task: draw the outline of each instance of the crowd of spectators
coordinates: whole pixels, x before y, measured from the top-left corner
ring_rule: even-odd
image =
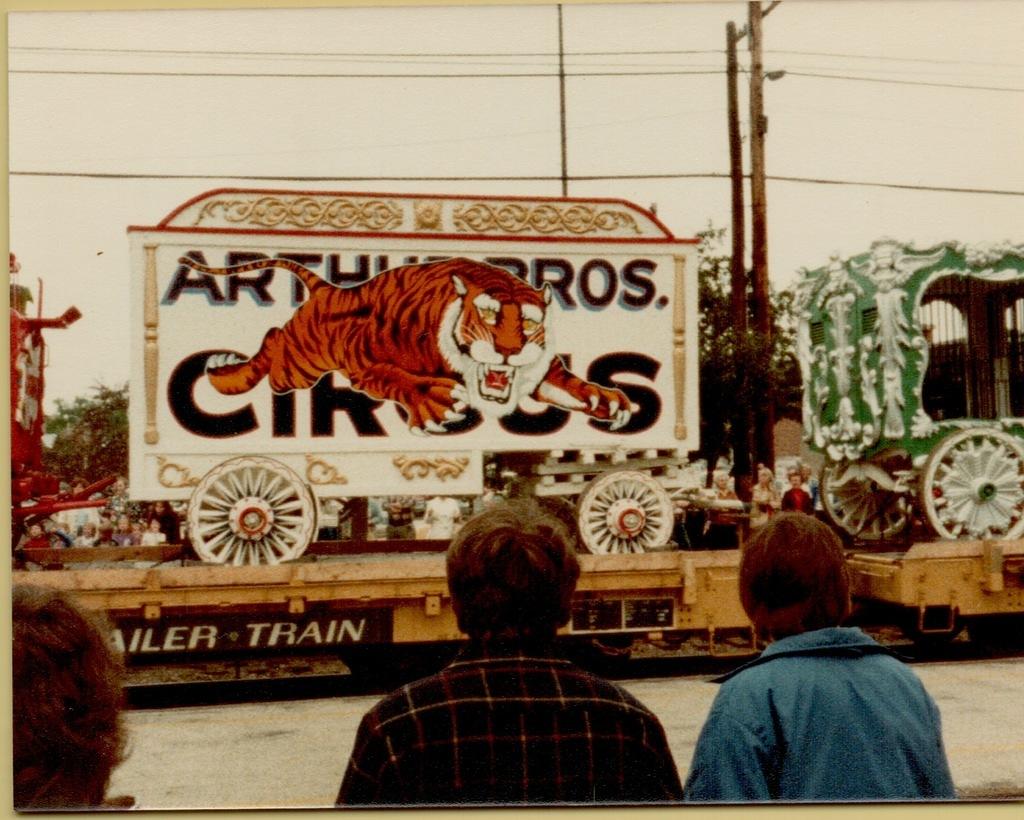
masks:
[[[95,494],[91,500],[104,500],[104,505],[63,510],[43,521],[30,524],[20,543],[19,547],[96,547],[153,546],[161,544],[180,544],[182,540],[181,516],[167,501],[141,502],[129,498],[127,480],[119,476],[106,494]],[[84,478],[75,478],[67,485],[67,491],[74,495],[82,494],[89,484]]]
[[[493,506],[505,498],[504,494],[488,485],[482,495],[473,497],[437,496],[432,497],[414,496],[369,497],[367,511],[370,539],[447,539],[453,537],[469,517]]]
[[[129,498],[127,480],[119,476],[107,493],[92,496],[104,505],[64,510],[43,521],[31,523],[22,537],[18,547],[101,547],[150,546],[182,543],[184,536],[182,514],[166,501],[143,502]],[[448,496],[425,497],[405,496],[372,497],[368,499],[368,534],[371,539],[446,539],[455,536],[465,520],[503,500],[504,496],[489,486],[483,495],[472,499]],[[775,512],[796,511],[819,516],[822,506],[818,484],[809,466],[796,464],[786,471],[786,492],[773,472],[760,465],[749,508],[749,528],[762,527]],[[691,529],[685,503],[675,511],[680,519],[676,540],[684,546],[698,544],[712,548],[736,547],[736,520],[726,511],[715,509],[703,516],[697,532],[681,535]],[[339,523],[340,510],[345,506],[341,499],[326,499],[321,503],[319,539],[336,540],[348,536],[348,527]],[[715,469],[708,495],[723,502],[738,499],[727,469]],[[85,478],[76,478],[65,486],[72,495],[83,492],[87,486]]]
[[[127,479],[119,476],[107,493],[94,493],[90,500],[105,501],[102,505],[63,510],[47,518],[30,523],[18,544],[18,548],[111,547],[170,545],[182,543],[186,535],[182,511],[167,501],[140,501],[129,498]],[[374,497],[368,499],[369,538],[423,538],[442,539],[452,537],[469,516],[489,507],[503,496],[489,488],[483,496],[472,499],[448,496],[426,497],[402,496]],[[322,540],[337,540],[348,536],[348,528],[339,522],[344,500],[329,498],[321,501],[318,537]],[[77,477],[63,485],[62,490],[74,496],[83,493],[89,484],[85,479]]]
[[[672,538],[681,549],[731,549],[741,546],[741,533],[749,534],[762,527],[779,512],[798,512],[822,519],[824,515],[819,482],[809,465],[794,461],[789,464],[778,464],[776,473],[762,464],[758,465],[757,480],[752,487],[750,500],[743,502],[739,499],[729,465],[721,461],[711,475],[710,486],[700,491],[696,499],[682,496],[674,499],[676,522]],[[785,475],[785,484],[779,479]]]

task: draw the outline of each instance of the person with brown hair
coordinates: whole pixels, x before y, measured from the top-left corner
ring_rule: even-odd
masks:
[[[180,518],[168,501],[158,500],[151,505],[145,520],[157,519],[160,523],[160,529],[165,537],[165,543],[174,545],[182,543],[181,534]]]
[[[113,541],[120,547],[139,546],[140,540],[132,528],[132,523],[128,515],[123,514],[118,517],[115,531],[112,536]]]
[[[114,538],[114,525],[108,519],[102,518],[99,527],[99,534],[93,545],[97,547],[113,547],[120,546]]]
[[[772,641],[759,658],[725,676],[697,743],[685,789],[686,800],[726,802],[757,801],[867,801],[956,798],[944,749],[938,709],[913,671],[859,629],[840,626],[851,610],[848,575],[841,543],[833,531],[812,516],[790,512],[776,515],[752,535],[742,554],[739,579],[741,604],[757,630]]]
[[[114,803],[104,800],[111,772],[124,759],[125,737],[121,721],[123,669],[120,657],[109,644],[107,628],[99,618],[82,608],[63,592],[30,585],[16,585],[12,591],[13,766],[14,807],[19,810],[67,810],[130,805],[131,798],[120,798]]]
[[[787,475],[790,486],[782,496],[781,501],[781,511],[801,512],[810,515],[814,514],[813,501],[808,491],[803,488],[803,477],[799,469],[792,469]]]
[[[447,554],[448,583],[459,628],[470,637],[468,646],[453,663],[436,675],[404,686],[384,699],[363,718],[337,799],[337,805],[621,804],[676,801],[682,796],[678,773],[658,719],[626,691],[584,671],[554,654],[555,631],[569,621],[571,600],[579,574],[579,564],[564,525],[532,503],[501,503],[471,518],[454,537]]]

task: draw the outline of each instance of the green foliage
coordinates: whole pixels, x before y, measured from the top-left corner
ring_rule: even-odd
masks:
[[[92,387],[92,396],[75,398],[72,402],[56,401],[57,410],[45,420],[45,431],[56,436],[52,447],[43,451],[43,466],[46,471],[69,481],[81,476],[90,483],[111,475],[126,474],[128,463],[128,387],[126,383],[118,387],[99,385]]]
[[[34,301],[31,291],[25,286],[11,283],[9,289],[10,307],[23,315],[27,313],[27,306]]]
[[[699,233],[700,243],[699,275],[701,448],[699,454],[712,468],[720,456],[728,454],[736,443],[732,440],[735,419],[758,402],[769,401],[774,405],[776,418],[799,418],[802,392],[799,369],[795,354],[796,318],[792,292],[771,292],[773,331],[771,345],[766,345],[764,338],[752,329],[742,336],[736,332],[731,303],[731,267],[729,251],[724,247],[725,229],[710,227]]]
[[[773,387],[773,397],[777,418],[790,418],[798,421],[802,421],[802,381],[796,354],[797,316],[795,304],[795,293],[789,290],[776,292],[773,288],[771,294],[772,308],[774,317],[773,340],[769,370]]]

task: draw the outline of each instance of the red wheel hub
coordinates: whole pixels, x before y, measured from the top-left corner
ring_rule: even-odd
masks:
[[[644,531],[647,521],[646,512],[632,499],[619,499],[610,506],[607,513],[606,522],[613,534],[620,538],[632,539],[637,537]]]
[[[230,528],[235,535],[241,538],[249,540],[257,540],[263,538],[271,530],[274,520],[274,514],[272,508],[262,499],[250,496],[241,499],[232,507],[230,518]]]

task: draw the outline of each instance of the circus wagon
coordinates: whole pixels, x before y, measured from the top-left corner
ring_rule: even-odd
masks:
[[[797,295],[799,313],[798,352],[804,385],[803,420],[807,442],[826,457],[821,479],[824,508],[831,522],[854,539],[885,542],[905,531],[916,515],[938,539],[1015,539],[1024,534],[1024,246],[1007,243],[973,246],[950,242],[922,249],[887,239],[874,242],[868,252],[843,260],[836,256],[824,267],[803,272]]]

